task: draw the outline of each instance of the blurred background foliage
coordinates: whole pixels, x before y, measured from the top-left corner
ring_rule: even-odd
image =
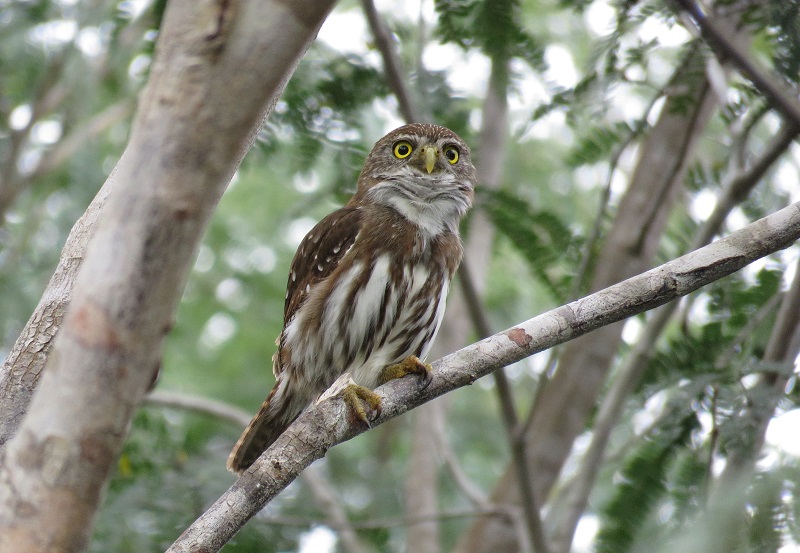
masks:
[[[394,34],[416,104],[477,146],[490,58],[506,59],[510,126],[501,189],[478,191],[477,204],[496,229],[483,304],[493,329],[500,330],[585,292],[586,273],[598,264],[598,244],[589,240],[596,222],[604,235],[635,163],[637,150],[663,103],[664,88],[691,51],[707,49],[686,32],[662,1],[586,0],[496,2],[490,0],[378,1],[377,6]],[[329,18],[222,200],[200,250],[167,343],[158,389],[214,398],[254,413],[272,385],[271,359],[282,320],[286,274],[297,243],[314,223],[348,198],[371,143],[401,122],[359,3],[342,0]],[[0,0],[0,352],[7,353],[39,299],[70,229],[109,174],[125,146],[138,93],[146,80],[165,1]],[[780,296],[793,275],[797,249],[792,247],[690,297],[679,322],[670,325],[643,380],[627,403],[573,545],[573,551],[673,551],[692,534],[727,448],[737,447],[744,390],[758,373]],[[146,404],[136,418],[98,520],[90,551],[161,551],[234,480],[223,465],[241,427],[207,414]],[[374,551],[405,551],[403,483],[408,474],[409,426],[404,417],[336,448],[319,464],[363,542]],[[733,75],[722,108],[703,137],[689,171],[681,208],[672,216],[657,259],[664,261],[682,253],[711,207],[732,156],[732,129],[748,125],[747,149],[758,153],[775,133],[780,121],[748,83]],[[740,551],[800,551],[798,446],[784,429],[797,427],[798,390],[791,377],[757,468],[757,477],[745,492],[747,528]],[[489,493],[510,457],[490,380],[451,395],[446,430],[448,445],[473,485]],[[334,551],[343,548],[308,484],[300,478],[224,549],[233,552]],[[775,0],[760,5],[720,1],[753,25],[752,52],[789,82],[798,82],[800,2]],[[793,146],[759,187],[728,218],[727,229],[737,228],[798,198],[799,150]],[[440,500],[443,551],[450,551],[473,519],[472,505],[454,478],[442,468]],[[549,364],[547,352],[509,369],[518,405],[527,409]],[[591,430],[588,426],[561,478],[567,485]],[[628,322],[622,356],[635,341],[645,316]]]

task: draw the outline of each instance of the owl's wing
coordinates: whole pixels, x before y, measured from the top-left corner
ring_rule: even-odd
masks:
[[[289,322],[306,299],[311,288],[317,283],[323,280],[333,272],[342,258],[352,246],[361,227],[362,211],[357,208],[345,207],[330,214],[317,224],[305,237],[299,246],[292,263],[287,286],[284,317],[284,325]]]

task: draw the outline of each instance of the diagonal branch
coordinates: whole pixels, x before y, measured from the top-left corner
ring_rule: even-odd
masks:
[[[760,258],[787,247],[800,237],[800,203],[796,203],[749,225],[710,245],[586,297],[557,308],[453,353],[434,363],[433,380],[427,388],[420,392],[415,379],[397,379],[377,389],[382,398],[382,412],[373,422],[375,426],[448,392],[467,385],[499,368],[601,327],[664,304],[734,272]],[[366,431],[352,422],[346,406],[335,393],[325,393],[327,398],[308,408],[272,446],[194,523],[181,535],[168,551],[172,553],[203,550],[208,553],[219,550],[247,521],[291,482],[313,461],[324,456],[327,449]]]
[[[597,475],[603,466],[603,459],[610,436],[623,411],[625,403],[642,378],[655,349],[655,344],[678,306],[678,302],[673,302],[658,308],[654,311],[637,343],[622,365],[602,403],[595,418],[591,442],[582,460],[575,478],[575,485],[566,489],[565,507],[564,512],[548,521],[557,551],[568,551],[579,519],[584,510]],[[747,170],[737,174],[730,179],[714,210],[697,232],[690,249],[695,249],[706,245],[719,231],[725,219],[735,205],[741,202],[763,177],[767,170],[789,146],[797,135],[797,126],[785,126],[766,148],[759,159]],[[559,509],[553,509],[552,513],[559,513]]]
[[[347,518],[347,514],[333,487],[321,472],[314,467],[309,467],[301,476],[310,489],[318,506],[327,516],[326,524],[338,532],[343,551],[347,553],[367,553],[369,549],[358,536],[353,525]],[[251,420],[251,414],[238,407],[225,402],[209,398],[185,393],[156,390],[148,394],[145,398],[146,403],[153,406],[169,407],[211,416],[229,422],[237,428],[245,427]],[[303,523],[310,526],[310,520]],[[319,519],[313,522],[320,523]]]
[[[400,112],[407,123],[420,122],[425,122],[423,115],[412,100],[412,94],[406,83],[406,79],[402,64],[394,45],[395,42],[392,35],[376,8],[373,0],[362,0],[362,7],[373,35],[377,47],[382,57],[384,65],[384,71],[390,88],[397,99]]]
[[[728,60],[766,96],[770,103],[788,119],[796,125],[800,125],[800,105],[795,97],[784,83],[762,69],[748,54],[727,37],[733,36],[731,30],[723,20],[707,16],[695,0],[672,0],[672,3],[691,18],[705,39],[721,58]]]

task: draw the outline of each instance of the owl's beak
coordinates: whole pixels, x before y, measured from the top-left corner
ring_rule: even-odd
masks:
[[[438,152],[437,148],[428,146],[430,147],[424,148],[423,152],[424,156],[425,164],[428,174],[432,173],[436,163],[438,156]]]

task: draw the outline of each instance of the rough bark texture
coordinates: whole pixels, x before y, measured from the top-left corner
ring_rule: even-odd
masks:
[[[699,137],[711,117],[716,101],[704,79],[694,78],[693,108],[678,111],[676,105],[686,97],[669,96],[656,123],[641,148],[640,158],[628,189],[621,201],[612,227],[602,249],[590,290],[598,290],[651,267],[665,224],[681,190],[686,168]],[[560,358],[556,373],[541,394],[531,414],[525,435],[530,474],[534,475],[534,494],[541,502],[545,501],[572,447],[574,439],[583,429],[592,411],[621,339],[622,323],[607,326],[595,333],[570,343]],[[508,522],[498,518],[483,518],[476,522],[465,535],[457,550],[466,553],[509,553],[517,550],[516,534]],[[520,503],[519,486],[514,471],[508,468],[491,495],[494,502],[516,504]],[[692,72],[702,71],[702,57],[699,51],[681,71],[675,83],[683,96],[687,82],[693,81]]]
[[[376,390],[382,397],[381,414],[371,422],[373,427],[455,389],[467,385],[499,368],[627,317],[664,304],[734,272],[759,258],[789,246],[800,237],[800,202],[756,222],[710,245],[596,293],[550,311],[453,353],[434,363],[432,382],[423,390],[419,390],[417,379],[408,378],[394,380]],[[364,432],[365,428],[347,416],[347,408],[338,394],[346,384],[345,374],[315,405],[305,411],[257,461],[196,521],[183,533],[168,551],[172,553],[196,551],[211,553],[220,549],[253,516],[290,483],[313,461],[323,456],[330,447]]]
[[[0,452],[5,443],[14,435],[26,412],[32,395],[38,382],[57,332],[61,325],[64,313],[70,300],[76,276],[83,259],[83,253],[97,219],[116,178],[113,172],[84,214],[75,224],[68,237],[55,270],[38,305],[0,368]]]
[[[177,1],[168,4],[150,80],[144,92],[128,146],[115,171],[113,188],[100,215],[75,282],[73,296],[36,391],[17,434],[7,442],[0,467],[0,552],[69,552],[83,550],[106,480],[122,445],[131,417],[159,365],[162,340],[169,328],[180,293],[206,223],[268,109],[332,6],[332,1]]]

